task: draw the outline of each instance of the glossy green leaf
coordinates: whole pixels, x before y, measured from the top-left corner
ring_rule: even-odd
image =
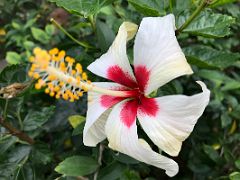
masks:
[[[165,13],[164,9],[163,4],[161,1],[155,0],[137,0],[139,1],[133,0],[128,0],[129,3],[139,12],[146,16],[157,16],[164,15]]]
[[[208,68],[225,68],[233,65],[240,60],[240,54],[238,53],[230,53],[222,51],[219,51],[212,48],[206,46],[196,45],[194,46],[190,46],[186,48],[184,48],[184,51],[185,55],[190,63],[199,66],[197,67]]]
[[[19,171],[23,166],[26,162],[29,157],[31,151],[31,147],[27,145],[18,145],[20,146],[16,146],[10,150],[6,157],[5,161],[0,163],[0,179],[6,180],[11,179],[18,179]],[[8,178],[11,177],[13,178]],[[0,154],[1,156],[1,152]]]
[[[21,65],[10,65],[12,66],[8,66],[3,69],[0,73],[0,86],[3,82],[3,84],[7,84],[17,82],[24,82],[26,78],[26,74],[25,69],[27,68]]]
[[[224,74],[219,71],[213,70],[201,70],[197,73],[198,75],[198,76],[202,77],[211,81],[215,83],[217,87],[223,86],[221,88],[222,91],[224,91],[232,90],[240,88],[240,82]]]
[[[13,136],[9,135],[5,135],[5,136],[0,137],[0,151],[2,154],[10,148],[17,140],[17,138]]]
[[[33,159],[36,163],[40,164],[44,164],[45,165],[50,162],[51,162],[52,158],[52,151],[51,153],[50,149],[47,144],[39,143],[34,146],[32,151]]]
[[[53,115],[55,108],[54,106],[49,106],[51,107],[45,107],[40,110],[36,111],[31,110],[27,115],[25,118],[23,122],[24,128],[25,131],[29,131],[34,130],[37,128],[39,128]]]
[[[234,22],[235,24],[235,20],[233,17],[226,15],[214,13],[210,11],[206,10],[200,13],[200,15],[195,18],[183,31],[184,32],[192,34],[201,36],[217,38],[218,37],[222,37],[226,36],[230,34],[230,28],[229,28]],[[178,17],[178,21],[177,22],[179,28],[189,17],[191,13],[190,12],[186,12],[184,13]]]
[[[18,166],[18,164],[16,163],[11,163],[5,162],[7,163],[1,163],[0,166],[0,179],[7,180],[9,179],[9,177],[13,176],[15,171],[17,170]]]
[[[85,17],[87,17],[91,15],[97,14],[101,8],[109,4],[115,0],[112,0],[76,0],[67,0],[69,1],[63,0],[48,0],[51,2],[55,2],[57,6],[59,6],[64,8],[69,11],[69,12],[74,13],[81,15],[82,15]]]
[[[127,155],[120,153],[114,154],[116,153],[112,153],[113,158],[120,162],[127,164],[136,164],[140,163],[140,162],[133,158]]]
[[[124,165],[114,162],[116,163],[113,163],[102,169],[99,173],[99,180],[107,180],[111,179],[112,180],[119,179],[122,175],[124,171],[125,168]]]
[[[58,173],[63,174],[69,176],[82,176],[90,174],[94,172],[98,167],[98,162],[93,159],[89,157],[83,156],[73,156],[66,159],[58,165],[55,169]]]
[[[20,162],[27,157],[28,157],[31,151],[31,147],[27,145],[22,145],[18,146],[12,149],[10,153],[8,155],[8,162],[13,163],[18,163]]]
[[[14,65],[15,64],[19,64],[21,61],[21,56],[17,53],[12,51],[8,51],[6,56],[6,60],[9,64],[13,64]]]
[[[44,44],[48,44],[50,39],[49,35],[44,31],[38,28],[32,27],[31,30],[33,37],[38,41]]]

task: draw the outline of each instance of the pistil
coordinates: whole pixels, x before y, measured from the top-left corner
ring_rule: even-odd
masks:
[[[131,97],[135,95],[136,93],[136,91],[135,90],[123,91],[112,90],[96,86],[91,83],[88,83],[83,81],[79,81],[75,78],[69,75],[64,73],[53,67],[49,67],[45,70],[50,74],[53,74],[59,81],[67,83],[67,82],[74,87],[87,90],[88,91],[93,91],[98,93],[112,96],[123,97]]]
[[[34,56],[30,57],[30,61],[32,65],[29,71],[29,76],[34,78],[38,80],[35,86],[36,90],[46,86],[45,92],[51,96],[55,96],[57,99],[61,97],[66,100],[72,101],[77,100],[82,96],[84,92],[93,91],[98,93],[112,96],[123,97],[131,97],[135,95],[135,91],[131,90],[126,90],[122,91],[118,90],[111,90],[96,86],[89,81],[86,73],[83,72],[81,64],[77,63],[74,68],[73,65],[76,61],[69,56],[65,57],[65,51],[60,51],[56,48],[49,51],[43,50],[39,48],[34,48]]]

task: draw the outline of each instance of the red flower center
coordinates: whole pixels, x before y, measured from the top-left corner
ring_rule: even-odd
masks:
[[[126,126],[130,128],[135,121],[138,112],[142,114],[140,115],[156,116],[158,111],[159,111],[159,106],[154,98],[149,98],[145,97],[144,92],[146,90],[149,80],[150,75],[150,71],[144,66],[138,66],[134,67],[134,72],[136,80],[132,78],[128,72],[124,72],[121,67],[120,67],[116,65],[111,67],[110,67],[107,72],[107,77],[111,80],[123,85],[129,88],[128,91],[129,91],[129,97],[127,98],[132,98],[129,101],[125,102],[121,110],[120,115],[122,121]],[[127,99],[123,97],[115,97],[107,95],[102,95],[100,99],[100,102],[103,107],[109,108],[116,104],[117,103],[125,99]]]

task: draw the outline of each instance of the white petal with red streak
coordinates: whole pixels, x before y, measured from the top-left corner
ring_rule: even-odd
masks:
[[[155,99],[158,105],[159,109],[155,117],[147,115],[141,111],[141,109],[138,110],[138,114],[137,116],[143,129],[154,143],[161,149],[170,155],[174,156],[178,155],[182,145],[182,142],[189,136],[193,129],[198,119],[203,113],[205,108],[209,102],[210,92],[206,87],[203,82],[198,81],[197,83],[201,85],[203,92],[192,96],[178,95],[173,95],[156,98]]]
[[[179,168],[176,162],[169,158],[163,156],[153,151],[148,144],[144,141],[138,139],[136,121],[136,117],[128,121],[133,121],[132,126],[127,126],[122,119],[122,111],[127,102],[127,99],[115,105],[109,116],[106,124],[105,129],[106,134],[109,141],[109,147],[113,149],[128,155],[138,160],[165,170],[168,176],[173,176],[177,174]],[[126,112],[126,116],[128,117],[129,112]],[[125,109],[128,110],[128,108]],[[132,117],[134,116],[129,116]]]
[[[190,66],[187,62],[185,57],[177,41],[175,34],[175,22],[174,15],[171,14],[163,17],[151,17],[143,18],[136,36],[134,48],[134,68],[143,67],[149,72],[148,82],[145,85],[145,93],[148,94],[165,84],[171,80],[180,76],[188,74],[192,74],[192,70]],[[137,75],[135,76],[138,81],[138,76],[141,78],[141,74]]]
[[[101,99],[104,95],[90,91],[88,93],[88,107],[86,119],[86,122],[83,133],[83,141],[84,145],[89,146],[95,146],[100,142],[106,138],[105,132],[105,124],[109,114],[111,111],[110,107],[121,100],[116,100],[116,98],[114,102],[108,102],[113,104],[107,105],[108,104],[104,105],[102,104]],[[120,85],[115,83],[105,82],[100,82],[98,83],[94,83],[92,84],[102,88],[113,89],[118,88],[122,88],[124,87]]]
[[[111,73],[114,73],[114,71],[122,71],[126,77],[135,82],[135,78],[126,53],[126,45],[127,41],[134,37],[135,34],[137,30],[137,25],[129,22],[124,22],[120,27],[117,35],[113,43],[107,52],[107,53],[103,54],[100,58],[96,60],[88,66],[88,70],[89,70],[95,74],[100,76],[114,81],[118,83],[117,80],[122,77],[118,77],[120,78],[115,77],[111,77],[111,74],[108,73],[111,68],[113,72],[110,72]]]

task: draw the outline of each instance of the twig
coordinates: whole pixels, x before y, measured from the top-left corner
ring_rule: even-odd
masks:
[[[100,167],[102,164],[102,159],[104,148],[105,147],[101,144],[100,143],[99,150],[99,154],[98,161],[99,167],[98,168],[94,174],[94,180],[97,180],[98,175]]]
[[[5,121],[4,120],[1,116],[0,118],[0,125],[1,125],[6,129],[14,136],[18,137],[19,139],[28,143],[32,145],[33,144],[36,142],[30,137],[22,131],[19,130],[14,127],[9,123]]]
[[[75,38],[69,33],[56,21],[52,18],[50,20],[53,24],[57,26],[57,28],[58,28],[66,35],[72,40],[79,45],[85,48],[89,49],[93,49],[93,47],[83,42],[78,41],[76,38]]]
[[[88,19],[94,32],[95,34],[96,32],[96,26],[95,19],[93,15],[92,15],[88,17]]]
[[[177,29],[176,34],[178,34],[184,30],[199,14],[202,10],[210,4],[212,0],[203,0],[201,4],[200,5],[186,21],[181,27]]]

